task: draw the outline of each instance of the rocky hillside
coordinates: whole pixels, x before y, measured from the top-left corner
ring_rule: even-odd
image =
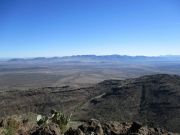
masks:
[[[110,120],[126,121],[129,122],[138,120],[148,125],[153,126],[163,127],[170,130],[180,132],[180,127],[179,129],[180,121],[180,77],[172,75],[153,75],[151,76],[146,76],[139,78],[135,79],[131,79],[123,81],[111,80],[100,83],[102,89],[109,89],[105,91],[107,91],[96,97],[92,99],[82,106],[81,110],[78,116],[82,118],[91,118],[91,117],[99,119],[103,121]]]
[[[10,114],[32,112],[45,114],[49,113],[52,108],[56,108],[58,110],[63,110],[66,112],[72,112],[75,119],[82,120],[86,120],[92,118],[98,119],[103,122],[108,121],[115,121],[126,122],[139,121],[150,126],[155,127],[162,127],[171,131],[176,132],[180,132],[179,126],[180,124],[180,77],[175,75],[168,75],[161,74],[157,75],[146,76],[138,78],[125,80],[108,80],[98,84],[91,87],[85,88],[74,89],[67,86],[61,87],[48,87],[44,88],[34,89],[23,91],[18,90],[16,91],[6,91],[0,92],[0,109],[1,107],[0,115],[2,116]]]

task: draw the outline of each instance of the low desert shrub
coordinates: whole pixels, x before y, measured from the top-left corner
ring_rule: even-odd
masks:
[[[58,125],[62,133],[64,133],[67,129],[68,128],[71,117],[71,115],[67,116],[63,113],[61,112],[55,111],[57,110],[52,110],[51,113],[52,114],[51,117],[48,117],[40,115],[37,116],[37,122],[38,126],[42,126],[44,127],[49,126],[47,125],[51,122]]]
[[[8,118],[6,121],[6,125],[4,126],[4,130],[3,134],[6,135],[15,135],[17,132],[19,128],[20,124],[21,123],[16,120],[12,118]]]
[[[45,116],[39,115],[37,117],[37,122],[38,126],[46,126],[49,122],[49,118]]]
[[[63,134],[67,129],[69,124],[69,123],[71,119],[71,114],[70,116],[66,116],[65,114],[61,112],[57,112],[56,110],[52,110],[51,113],[52,114],[51,121],[59,126],[59,127]]]

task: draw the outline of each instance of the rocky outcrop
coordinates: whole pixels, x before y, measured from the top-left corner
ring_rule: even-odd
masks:
[[[18,128],[16,127],[14,128],[14,120],[13,121],[11,124],[10,128],[4,127],[6,130],[7,132],[7,129],[11,129],[13,128],[15,129],[10,131],[13,131],[13,135],[180,135],[178,134],[172,133],[165,130],[165,129],[154,127],[150,127],[142,125],[142,123],[138,122],[127,123],[113,122],[99,122],[101,121],[94,119],[92,119],[85,122],[82,122],[82,124],[73,128],[71,127],[63,132],[62,133],[59,127],[59,126],[51,122],[44,125],[38,126],[39,125],[28,126],[24,123],[25,124],[21,123],[18,124]],[[0,133],[0,134],[5,135],[1,133]]]
[[[29,135],[60,135],[61,133],[58,126],[54,124],[50,124],[52,125],[49,125],[45,127],[36,127],[32,129],[29,133]]]
[[[70,128],[65,134],[66,135],[176,135],[174,134],[169,132],[163,129],[157,128],[150,128],[146,126],[141,126],[143,125],[138,122],[128,123],[123,123],[113,122],[105,123],[101,124],[98,120],[91,119],[93,120],[91,120],[75,129]]]

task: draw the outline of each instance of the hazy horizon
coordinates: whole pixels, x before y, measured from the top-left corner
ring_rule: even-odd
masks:
[[[57,56],[36,56],[32,57],[34,56],[30,57],[0,57],[0,59],[26,59],[41,58],[56,58],[57,57],[58,58],[69,57],[84,56],[98,56],[96,57],[101,56],[116,56],[114,55],[120,56],[135,57],[156,57],[154,58],[159,57],[180,57],[180,55],[158,55],[154,56],[140,55],[128,55],[114,54],[103,55],[89,54],[77,55],[79,54],[75,55],[71,55]]]

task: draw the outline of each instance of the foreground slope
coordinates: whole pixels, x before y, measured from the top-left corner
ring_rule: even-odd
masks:
[[[151,126],[162,127],[175,132],[180,132],[179,126],[180,124],[180,77],[175,75],[169,75],[160,74],[156,75],[145,76],[139,78],[124,80],[108,80],[100,83],[91,87],[85,88],[81,88],[75,89],[67,86],[65,87],[50,87],[35,89],[26,90],[26,91],[23,90],[0,92],[0,109],[1,107],[0,115],[2,116],[10,114],[23,113],[31,112],[38,113],[48,114],[52,108],[56,108],[58,110],[62,110],[73,113],[74,118],[79,120],[83,120],[87,119],[94,118],[98,119],[102,121],[114,121],[126,122],[139,121]]]
[[[92,117],[103,120],[109,120],[128,121],[128,122],[137,120],[142,122],[148,125],[155,126],[165,127],[167,129],[180,132],[180,127],[179,129],[180,121],[180,77],[173,75],[153,75],[151,76],[146,76],[139,78],[122,81],[114,80],[105,81],[100,84],[102,89],[109,89],[108,92],[104,92],[103,94],[92,99],[83,106],[80,114],[80,117],[84,118],[88,118]]]

